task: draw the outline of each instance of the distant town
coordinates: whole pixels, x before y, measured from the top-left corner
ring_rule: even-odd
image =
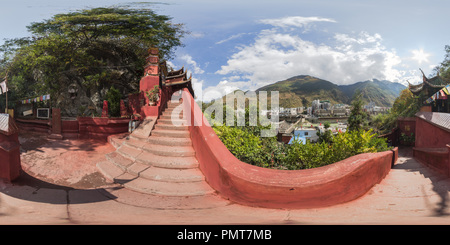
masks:
[[[279,107],[278,110],[273,109],[271,110],[265,110],[261,111],[261,114],[268,115],[277,115],[280,117],[288,117],[297,116],[322,118],[323,117],[349,117],[350,113],[351,106],[347,104],[331,104],[329,100],[313,100],[311,107],[299,107],[289,108]],[[370,102],[364,106],[364,110],[370,114],[387,113],[391,107],[383,107],[377,106],[374,102]]]
[[[345,132],[347,128],[347,119],[350,114],[351,105],[345,104],[333,104],[328,100],[313,100],[310,107],[303,107],[287,108],[279,107],[277,111],[276,109],[261,111],[261,114],[267,115],[269,117],[276,115],[279,117],[278,134],[278,141],[283,142],[288,144],[292,144],[294,140],[299,140],[305,143],[305,141],[316,142],[318,138],[317,131],[324,132],[326,122],[331,126],[327,129],[334,133]],[[377,106],[374,102],[370,102],[364,106],[364,111],[372,115],[375,115],[389,112],[390,107],[383,107]]]

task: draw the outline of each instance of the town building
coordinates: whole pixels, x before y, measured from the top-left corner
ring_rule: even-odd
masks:
[[[302,127],[300,128],[296,128],[294,131],[293,136],[288,143],[288,144],[292,144],[295,142],[293,141],[298,141],[302,143],[302,144],[306,144],[307,139],[308,140],[311,142],[317,142],[318,138],[317,131],[318,131],[316,127]]]

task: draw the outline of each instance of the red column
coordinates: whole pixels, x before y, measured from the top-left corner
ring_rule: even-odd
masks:
[[[145,104],[140,108],[142,116],[146,117],[150,116],[157,117],[159,116],[159,105],[152,106],[148,106],[149,100],[146,95],[145,96],[146,91],[153,89],[154,85],[159,85],[160,76],[159,78],[159,50],[156,48],[149,48],[149,55],[146,59],[147,65],[146,63],[144,75],[140,81],[140,91],[144,94]]]
[[[448,171],[447,176],[450,177],[450,145],[448,144],[446,145],[448,152],[447,167]]]
[[[0,178],[5,180],[11,181],[19,177],[21,172],[20,149],[20,144],[18,138],[18,134],[19,130],[14,121],[9,114],[0,114]]]
[[[102,113],[101,117],[109,117],[108,114],[108,101],[104,100],[103,102],[103,106]]]
[[[61,117],[60,108],[52,108],[52,121],[51,134],[49,137],[49,138],[58,139],[63,139],[62,132],[62,124]]]

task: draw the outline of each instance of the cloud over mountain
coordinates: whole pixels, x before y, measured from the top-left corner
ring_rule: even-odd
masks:
[[[309,17],[293,16],[277,19],[263,19],[258,22],[269,25],[270,28],[262,29],[250,45],[239,46],[237,51],[230,56],[226,64],[215,73],[224,76],[225,84],[218,84],[222,90],[226,87],[235,87],[244,83],[244,87],[239,88],[243,90],[253,90],[275,81],[279,81],[298,74],[308,74],[325,79],[337,84],[346,84],[373,79],[389,80],[395,82],[405,82],[401,79],[406,75],[397,66],[402,62],[395,50],[388,50],[383,44],[383,39],[379,33],[371,34],[366,32],[354,33],[327,33],[323,25],[337,22],[331,19],[318,17]],[[315,40],[304,31],[318,33],[327,38],[320,40]]]

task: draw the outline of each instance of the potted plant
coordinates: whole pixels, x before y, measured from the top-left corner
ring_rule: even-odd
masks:
[[[153,89],[147,91],[146,94],[149,100],[149,105],[151,106],[155,105],[159,98],[159,86],[157,85],[156,84],[153,88]]]

